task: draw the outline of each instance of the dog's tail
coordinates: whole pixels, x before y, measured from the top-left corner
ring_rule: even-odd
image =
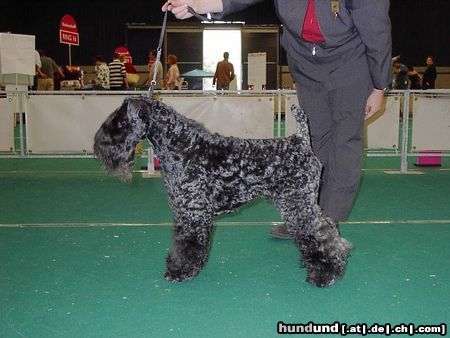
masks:
[[[299,107],[295,105],[291,105],[291,112],[295,119],[297,123],[297,130],[296,134],[301,138],[302,138],[304,145],[311,147],[310,132],[308,123],[308,119],[306,113]]]

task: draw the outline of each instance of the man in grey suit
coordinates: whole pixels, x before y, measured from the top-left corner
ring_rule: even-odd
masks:
[[[320,191],[320,205],[326,214],[337,222],[347,220],[357,193],[362,165],[364,121],[376,113],[382,106],[385,88],[391,83],[391,26],[389,16],[390,0],[274,0],[277,13],[283,25],[282,45],[287,53],[290,72],[295,82],[299,101],[309,119],[313,149],[324,166]],[[169,9],[178,19],[184,19],[192,16],[187,7],[192,7],[197,13],[214,13],[213,17],[221,17],[243,9],[262,0],[171,0],[163,5],[163,10]],[[271,235],[280,238],[290,238],[284,225],[272,230]]]

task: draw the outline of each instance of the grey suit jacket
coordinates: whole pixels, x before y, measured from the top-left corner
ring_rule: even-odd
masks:
[[[287,53],[291,73],[298,87],[304,86],[317,90],[329,90],[362,81],[371,81],[374,88],[382,89],[391,84],[391,68],[392,56],[391,27],[389,15],[390,0],[340,0],[340,10],[336,18],[331,9],[331,0],[315,0],[316,11],[321,31],[325,38],[324,42],[316,44],[303,40],[300,35],[307,7],[308,0],[274,0],[277,13],[283,25],[282,45]],[[222,17],[264,0],[222,0],[224,9]]]

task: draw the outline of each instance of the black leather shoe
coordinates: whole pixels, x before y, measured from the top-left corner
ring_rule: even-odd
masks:
[[[283,223],[274,228],[270,231],[270,235],[273,237],[280,239],[291,239],[291,236],[288,231],[285,223]]]

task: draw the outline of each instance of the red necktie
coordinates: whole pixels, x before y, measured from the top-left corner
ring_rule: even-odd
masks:
[[[315,8],[314,4],[314,0],[308,0],[308,4],[306,13],[301,33],[301,36],[304,40],[315,43],[323,42],[325,39],[320,30]]]

